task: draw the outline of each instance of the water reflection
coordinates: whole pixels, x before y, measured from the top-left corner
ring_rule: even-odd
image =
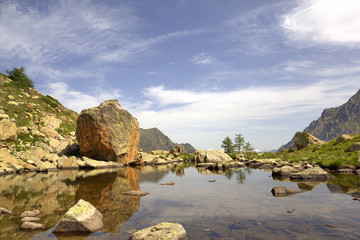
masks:
[[[300,238],[304,236],[322,237],[325,235],[331,238],[351,236],[358,237],[359,233],[354,230],[356,223],[360,220],[352,205],[359,203],[350,199],[346,204],[338,204],[346,200],[346,194],[353,196],[360,194],[360,178],[355,175],[340,175],[325,184],[317,182],[281,182],[280,185],[292,187],[297,185],[299,189],[310,191],[284,199],[274,199],[269,191],[276,184],[267,171],[247,168],[223,170],[210,170],[202,168],[195,168],[187,163],[161,166],[143,166],[135,168],[107,169],[88,171],[62,171],[43,174],[29,173],[21,175],[11,175],[0,177],[0,207],[4,207],[14,212],[14,215],[0,215],[0,239],[28,239],[35,235],[45,238],[54,237],[50,232],[67,210],[81,198],[92,203],[104,216],[104,228],[102,233],[97,233],[91,237],[110,237],[124,239],[128,238],[129,234],[137,229],[154,225],[162,221],[173,221],[182,223],[189,234],[189,238],[198,239],[243,239],[250,238],[279,239]],[[43,213],[41,222],[48,228],[43,233],[23,232],[19,230],[20,223],[19,216],[24,210],[38,209]],[[124,192],[138,189],[149,191],[150,195],[142,199],[120,194]],[[175,186],[169,187],[158,183],[174,181]],[[209,176],[217,180],[214,184],[208,183]],[[335,225],[336,229],[330,229],[327,225]],[[291,213],[286,212],[290,209],[297,209]],[[333,193],[343,194],[330,194],[326,189]],[[327,199],[326,204],[322,199]]]

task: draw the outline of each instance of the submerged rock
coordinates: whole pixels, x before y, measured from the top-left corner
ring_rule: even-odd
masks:
[[[164,222],[159,224],[155,226],[149,227],[138,231],[134,233],[130,236],[130,240],[136,240],[155,239],[163,239],[184,240],[188,240],[187,235],[185,230],[181,224],[175,223]]]
[[[144,191],[136,190],[132,190],[127,192],[122,193],[123,195],[136,196],[140,196],[140,197],[148,195],[149,193]]]
[[[100,106],[83,110],[78,118],[77,123],[76,136],[79,143],[80,150],[80,154],[92,158],[100,160],[119,162],[125,164],[133,162],[137,157],[138,146],[140,135],[139,125],[137,120],[127,111],[121,108],[118,100],[114,99],[103,102]]]
[[[103,227],[103,215],[90,203],[80,199],[74,206],[69,209],[60,221],[53,232],[55,234],[89,234],[95,232]]]
[[[281,186],[274,186],[271,191],[273,195],[273,196],[278,197],[283,197],[293,195],[298,193],[305,192],[302,190],[294,189]]]

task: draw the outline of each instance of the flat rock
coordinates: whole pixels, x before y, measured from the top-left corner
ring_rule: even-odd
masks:
[[[162,222],[164,223],[160,223],[155,226],[149,227],[141,230],[134,233],[130,236],[130,240],[134,240],[157,239],[162,239],[183,240],[188,240],[187,235],[185,230],[182,225],[176,223]]]
[[[175,183],[171,181],[172,182],[162,183],[159,185],[174,185]]]
[[[0,214],[13,214],[11,211],[5,208],[0,207]]]
[[[122,193],[123,195],[136,196],[140,196],[140,197],[148,195],[149,193],[144,191],[136,190],[132,190],[127,192]]]
[[[77,159],[76,161],[77,165],[81,168],[99,169],[106,168],[116,168],[123,167],[124,165],[120,163],[109,161],[111,162],[101,161],[96,160],[86,157],[83,156],[81,159]]]
[[[40,222],[41,219],[37,217],[23,217],[25,218],[21,218],[21,222]]]
[[[305,192],[302,190],[294,189],[281,186],[274,186],[271,191],[273,195],[273,196],[278,197],[283,197],[293,195],[298,193]]]
[[[195,158],[195,162],[198,163],[211,163],[226,162],[230,162],[234,160],[228,155],[222,151],[212,150],[206,151],[200,150],[196,152],[197,154]]]
[[[21,229],[25,231],[32,231],[41,230],[45,228],[46,227],[42,224],[33,222],[25,222],[21,225]]]
[[[293,180],[299,180],[326,181],[335,178],[333,175],[327,172],[319,167],[316,167],[312,168],[306,169],[297,173],[294,173],[290,175],[290,179]]]
[[[90,203],[80,199],[76,204],[67,211],[63,217],[59,222],[53,232],[55,234],[89,234],[95,232],[103,227],[103,215]]]
[[[35,210],[31,211],[27,211],[23,212],[20,216],[20,218],[29,217],[35,217],[40,215],[42,213],[38,210]]]

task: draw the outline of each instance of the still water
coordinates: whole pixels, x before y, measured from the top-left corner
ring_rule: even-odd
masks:
[[[212,172],[187,165],[181,164],[155,167],[151,166],[137,168],[107,169],[87,171],[62,171],[43,174],[30,173],[21,175],[0,176],[0,207],[4,207],[14,212],[14,215],[0,215],[0,239],[128,239],[130,234],[140,229],[166,221],[181,223],[186,230],[189,239],[360,239],[360,201],[354,201],[352,197],[360,195],[360,178],[355,175],[338,175],[335,179],[328,182],[305,182],[299,183],[286,181],[272,180],[271,171],[245,168],[223,172]],[[104,228],[100,232],[87,236],[70,237],[56,236],[52,234],[56,224],[67,210],[76,203],[80,198],[92,203],[104,216]],[[19,216],[24,210],[39,209],[42,213],[41,222],[48,228],[39,232],[21,232]],[[274,197],[271,193],[272,187],[277,185],[305,190],[305,192],[287,197]],[[121,195],[122,192],[139,189],[151,193],[143,198]],[[175,186],[159,184],[174,181]]]

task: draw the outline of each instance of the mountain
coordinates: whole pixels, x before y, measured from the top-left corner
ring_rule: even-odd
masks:
[[[327,141],[331,140],[343,134],[355,134],[360,133],[360,90],[358,90],[356,94],[351,97],[346,103],[338,107],[330,108],[324,110],[321,115],[320,118],[310,123],[310,125],[303,130],[322,140]],[[287,148],[290,146],[294,146],[294,137],[290,142],[280,147],[279,151]]]
[[[158,129],[156,128],[144,129],[140,128],[140,139],[138,148],[141,149],[146,152],[150,152],[154,150],[165,150],[169,151],[170,150],[177,145],[180,145],[170,141],[172,140],[168,137]],[[191,144],[187,143],[181,143],[184,147],[185,152],[190,153],[194,153],[196,150]]]

